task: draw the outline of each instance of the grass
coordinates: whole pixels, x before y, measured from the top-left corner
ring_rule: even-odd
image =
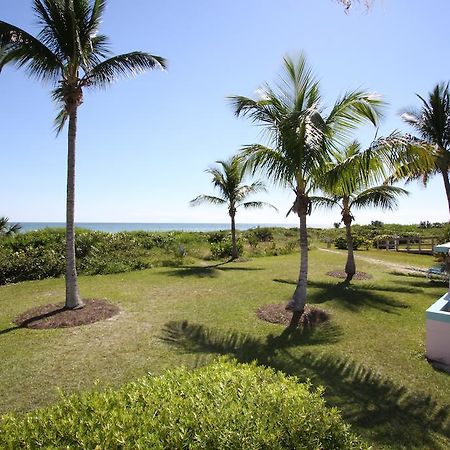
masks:
[[[425,309],[446,291],[446,285],[421,278],[397,274],[390,269],[358,259],[363,256],[409,265],[427,267],[432,264],[432,257],[371,250],[356,253],[358,269],[374,275],[370,281],[355,281],[348,290],[338,286],[338,281],[325,275],[327,271],[344,268],[345,252],[339,254],[327,253],[315,248],[310,253],[310,274],[309,301],[331,313],[331,323],[312,332],[284,336],[282,327],[260,321],[255,316],[256,309],[263,304],[285,302],[292,293],[298,272],[298,255],[257,258],[253,260],[206,267],[160,268],[124,274],[80,277],[80,289],[85,298],[106,298],[120,306],[123,312],[112,320],[73,329],[47,330],[16,329],[11,322],[16,315],[36,305],[62,301],[65,287],[62,278],[0,286],[0,412],[28,410],[56,402],[59,388],[67,392],[117,386],[148,372],[159,374],[166,368],[181,365],[192,367],[204,364],[219,354],[229,354],[242,361],[254,360],[323,385],[328,403],[341,409],[344,417],[374,448],[450,448],[449,396],[450,376],[433,370],[424,358]]]

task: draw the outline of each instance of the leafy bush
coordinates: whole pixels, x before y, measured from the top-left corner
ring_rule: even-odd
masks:
[[[184,242],[188,242],[197,246],[192,251],[198,255],[208,253],[208,245],[204,235],[199,236],[195,233],[178,233],[126,232],[114,233],[77,229],[76,233],[75,246],[77,261],[77,268],[80,274],[103,274],[125,272],[147,268],[157,265],[179,265],[187,252]],[[65,230],[48,228],[7,237],[0,237],[0,284],[61,276],[65,270]]]
[[[361,248],[365,248],[367,250],[372,244],[372,240],[369,239],[364,236],[358,235],[353,235],[353,250],[357,250]],[[334,244],[336,248],[344,250],[347,250],[347,239],[344,237],[339,237],[335,239]]]
[[[372,240],[360,235],[357,235],[353,236],[353,246],[355,250],[363,248],[367,250],[371,247],[373,243]]]
[[[321,395],[323,390],[313,390],[309,384],[301,384],[297,379],[269,369],[222,359],[214,363],[191,372],[182,368],[169,371],[159,377],[147,376],[116,391],[96,392],[64,397],[59,404],[27,414],[23,418],[7,414],[0,424],[0,447],[6,449],[58,448],[149,449],[273,449],[346,449],[367,448],[349,430],[336,409],[328,409]]]
[[[215,231],[217,232],[213,232],[207,233],[207,239],[210,244],[216,243],[220,242],[225,239],[228,233],[229,232],[223,231]]]
[[[211,254],[213,259],[220,259],[230,257],[232,256],[232,241],[231,236],[227,236],[220,241],[211,243],[210,246]],[[238,238],[236,244],[238,253],[241,254],[243,249],[243,242]]]
[[[3,249],[0,253],[0,285],[5,284],[29,280],[33,280],[59,276],[65,271],[65,260],[62,254],[50,248],[35,248],[29,247],[16,251],[12,251],[8,249]]]
[[[253,229],[252,229],[247,232],[247,236],[254,236],[258,241],[259,242],[266,242],[273,241],[274,239],[272,229],[265,227],[257,227]]]

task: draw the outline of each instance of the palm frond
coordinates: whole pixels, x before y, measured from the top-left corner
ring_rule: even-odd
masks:
[[[243,206],[246,209],[254,208],[256,209],[260,209],[264,207],[269,207],[273,209],[278,212],[278,209],[273,205],[267,202],[257,201],[248,201],[250,202],[245,202],[237,205],[237,207]]]
[[[254,173],[258,171],[266,172],[270,179],[276,184],[292,187],[295,180],[295,168],[290,165],[288,160],[284,158],[282,153],[274,149],[257,144],[243,147],[240,154],[245,159],[250,170]]]
[[[51,80],[55,80],[61,74],[64,69],[63,64],[56,54],[55,54],[43,43],[36,38],[19,28],[0,20],[0,72],[5,65],[10,63],[14,64],[18,67],[26,67],[29,74],[37,79],[46,81]]]
[[[350,207],[353,208],[379,207],[383,209],[391,210],[398,206],[398,196],[408,195],[408,192],[404,189],[398,187],[382,185],[370,188],[360,193],[350,202]]]
[[[81,81],[82,85],[87,86],[104,87],[116,81],[121,77],[127,77],[134,76],[140,73],[157,68],[166,68],[166,62],[164,58],[146,53],[138,51],[119,55],[110,58],[100,63],[94,67],[85,75]]]
[[[320,196],[310,196],[309,198],[311,202],[312,207],[319,208],[332,208],[336,206],[339,206],[339,203],[336,198]]]
[[[438,165],[439,157],[439,149],[435,146],[427,142],[408,135],[404,135],[398,132],[394,132],[386,137],[379,138],[371,144],[365,153],[366,159],[380,159],[387,166],[393,181],[399,181],[400,179],[409,178],[414,179],[425,173],[431,174],[435,171]]]
[[[206,195],[199,195],[199,196],[190,201],[190,206],[196,206],[203,203],[209,203],[217,205],[227,204],[227,202],[225,199],[218,197]]]
[[[347,92],[335,102],[326,120],[330,135],[334,141],[341,145],[347,140],[355,128],[365,122],[371,123],[376,127],[382,115],[382,111],[385,104],[377,95],[358,90]]]
[[[356,141],[354,141],[339,152],[334,152],[335,161],[329,164],[329,168],[322,173],[318,180],[319,187],[324,191],[339,196],[345,196],[350,197],[355,192],[371,185],[385,179],[387,175],[382,158],[375,154],[369,149],[362,151],[360,144]]]
[[[258,193],[261,192],[267,192],[267,189],[264,183],[260,180],[258,180],[249,185],[243,185],[238,188],[237,193],[238,198],[244,198],[252,194]]]

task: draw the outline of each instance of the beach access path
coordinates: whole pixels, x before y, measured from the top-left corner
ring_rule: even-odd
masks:
[[[358,260],[367,262],[373,264],[382,265],[388,268],[404,273],[418,274],[422,274],[426,275],[428,268],[409,266],[402,264],[390,262],[383,260],[378,259],[364,256],[360,256],[358,253],[357,258]],[[343,252],[336,250],[321,248],[319,246],[319,250],[322,251],[337,254],[343,254]]]

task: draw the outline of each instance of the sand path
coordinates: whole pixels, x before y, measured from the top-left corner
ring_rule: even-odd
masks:
[[[373,264],[382,265],[388,268],[405,273],[416,273],[414,274],[421,273],[425,275],[427,272],[427,268],[419,267],[407,266],[403,264],[400,264],[364,256],[358,254],[356,259],[363,261],[368,262]],[[342,252],[335,250],[319,248],[319,250],[331,253],[338,254],[343,254]]]

